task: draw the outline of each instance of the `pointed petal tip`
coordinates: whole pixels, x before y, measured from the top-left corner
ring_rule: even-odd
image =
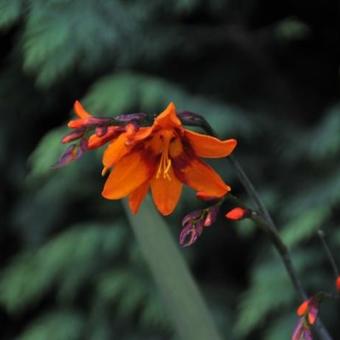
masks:
[[[167,107],[167,109],[172,110],[176,110],[176,107],[173,101],[170,101]]]
[[[86,118],[90,116],[90,114],[86,111],[78,99],[74,103],[73,107],[76,114],[81,118]]]

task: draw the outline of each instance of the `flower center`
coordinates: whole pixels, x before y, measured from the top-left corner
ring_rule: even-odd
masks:
[[[171,168],[171,160],[168,156],[168,150],[163,150],[161,157],[159,166],[157,172],[156,177],[157,179],[162,175],[164,179],[168,179],[170,181],[171,179],[171,175],[170,177],[169,172]]]
[[[170,173],[172,162],[170,158],[169,157],[169,150],[170,142],[173,140],[174,136],[172,132],[173,131],[165,131],[161,133],[159,137],[161,142],[161,156],[159,166],[156,175],[157,180],[161,176],[165,179],[169,180],[170,182],[171,178]]]

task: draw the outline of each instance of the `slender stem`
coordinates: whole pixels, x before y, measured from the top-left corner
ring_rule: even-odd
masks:
[[[289,250],[282,240],[278,232],[278,230],[268,211],[264,205],[251,181],[243,170],[240,164],[232,157],[231,162],[238,174],[241,182],[250,196],[251,196],[258,209],[263,216],[262,216],[257,213],[252,213],[251,218],[260,226],[264,229],[270,238],[281,257],[289,276],[296,291],[302,300],[307,299],[307,294],[304,289],[293,266]],[[327,340],[331,340],[332,338],[320,319],[319,317],[315,327],[315,329],[320,339]]]
[[[276,227],[269,213],[258,194],[254,186],[244,171],[240,164],[233,155],[230,155],[228,159],[235,170],[240,180],[248,194],[251,197],[257,208],[271,225],[275,230],[277,228]]]
[[[272,225],[259,214],[255,211],[251,211],[250,217],[253,221],[265,231],[277,250],[280,255],[282,259],[289,276],[298,294],[302,300],[307,299],[307,295],[303,288],[301,283],[297,276],[294,268],[292,263],[288,248],[283,242],[279,234],[276,229],[272,227]]]
[[[330,249],[325,239],[325,235],[323,231],[322,230],[318,230],[318,235],[324,248],[331,265],[331,266],[336,279],[337,278],[339,277],[339,270],[334,258]]]
[[[289,276],[296,291],[302,300],[307,299],[307,294],[304,289],[293,266],[289,250],[282,240],[278,232],[278,230],[269,213],[259,196],[255,188],[243,170],[240,164],[233,157],[231,160],[232,164],[237,172],[242,183],[248,193],[252,198],[258,209],[263,216],[262,216],[255,212],[251,213],[251,218],[260,226],[265,230],[270,238],[281,257]],[[327,340],[331,340],[332,338],[319,318],[315,326],[315,329],[320,339]]]
[[[229,160],[236,172],[241,182],[248,194],[252,198],[257,210],[261,213],[253,212],[250,215],[253,221],[257,223],[267,233],[282,259],[288,274],[295,289],[300,298],[304,300],[308,297],[305,291],[292,263],[291,256],[289,250],[282,240],[278,232],[278,230],[269,212],[263,203],[250,179],[246,174],[239,162],[235,158],[234,156],[229,156]],[[332,338],[320,319],[318,318],[315,329],[320,339],[325,340],[332,340]],[[207,122],[205,120],[201,127],[206,130],[206,132],[215,136],[216,134],[209,124],[209,128],[206,127]]]

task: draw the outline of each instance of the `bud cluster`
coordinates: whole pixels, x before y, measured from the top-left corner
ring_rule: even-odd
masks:
[[[216,220],[218,215],[219,209],[219,205],[217,204],[210,207],[204,209],[196,210],[188,214],[183,218],[182,223],[183,228],[180,234],[179,238],[179,242],[182,247],[186,247],[191,245],[196,242],[196,241],[202,234],[205,227],[210,227]]]

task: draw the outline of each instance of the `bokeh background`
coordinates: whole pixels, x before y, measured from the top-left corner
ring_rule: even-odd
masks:
[[[172,0],[166,1],[72,0],[0,0],[0,35],[1,47],[0,70],[0,209],[1,221],[0,244],[0,339],[36,340],[177,339],[176,328],[143,257],[121,202],[104,201],[100,195],[102,186],[100,152],[87,154],[78,162],[57,171],[50,169],[65,148],[59,142],[66,131],[65,124],[72,114],[72,103],[79,98],[88,110],[102,116],[141,111],[156,115],[172,100],[180,108],[202,113],[222,138],[238,138],[239,145],[235,154],[254,182],[292,251],[294,263],[307,291],[334,290],[334,276],[315,232],[322,226],[335,256],[340,263],[340,152],[339,68],[340,64],[340,2],[333,0],[296,1],[234,0]],[[193,247],[179,250],[190,268],[224,339],[288,340],[296,321],[295,308],[299,303],[280,261],[266,237],[249,222],[232,223],[220,218],[214,226],[208,229]],[[188,212],[202,206],[188,189],[173,216],[164,220],[176,241],[181,227],[181,218]],[[322,305],[321,316],[336,340],[340,338],[338,302],[328,301]],[[213,163],[238,196],[248,199],[227,161]],[[153,239],[158,245],[163,240]]]

